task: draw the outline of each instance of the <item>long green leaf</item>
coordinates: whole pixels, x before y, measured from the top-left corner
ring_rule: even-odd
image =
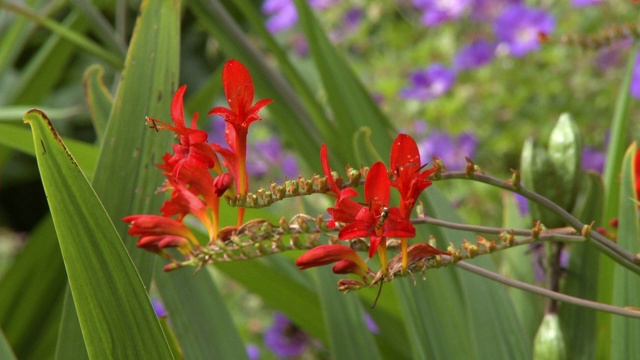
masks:
[[[370,359],[382,359],[372,334],[366,327],[363,315],[363,310],[358,297],[351,295],[346,296],[338,291],[335,282],[335,277],[327,268],[317,269],[317,285],[323,313],[329,336],[329,348],[332,359],[353,359],[357,358]]]
[[[113,97],[103,82],[102,78],[104,73],[104,68],[99,65],[93,65],[85,71],[83,83],[85,95],[98,140],[98,142],[102,141],[108,120],[113,104]]]
[[[21,359],[48,358],[52,357],[57,337],[62,307],[62,303],[67,286],[67,282],[65,270],[51,217],[46,216],[29,236],[25,246],[0,281],[0,326],[3,330],[14,351]]]
[[[17,126],[6,124],[0,124],[0,144],[27,154],[35,156],[36,154],[34,145],[32,140],[32,136],[29,130]],[[64,141],[72,153],[77,154],[76,160],[83,171],[88,178],[92,178],[94,173],[98,154],[97,148],[93,145],[81,141],[70,139],[64,139]]]
[[[566,348],[569,358],[592,359],[596,357],[595,351],[597,340],[596,312],[591,309],[564,303],[561,303],[559,313],[562,327],[567,344]],[[595,301],[598,294],[598,277],[600,265],[600,254],[597,249],[589,244],[573,244],[570,248],[570,260],[562,291],[566,294]],[[588,173],[583,178],[583,189],[576,202],[576,207],[573,212],[576,217],[585,223],[595,222],[594,226],[599,227],[604,209],[604,188],[601,177],[594,173]],[[575,326],[578,322],[582,326]]]
[[[225,359],[240,359],[247,358],[245,347],[226,308],[225,303],[209,273],[205,269],[195,277],[190,270],[185,270],[168,273],[160,272],[156,275],[156,282],[164,304],[168,311],[170,323],[183,350],[185,359],[204,359],[208,358]]]
[[[516,358],[523,359],[531,356],[531,345],[529,341],[523,341],[525,333],[505,288],[497,283],[457,269],[446,269],[456,273],[465,306],[464,314],[468,322],[470,337],[472,339],[475,353],[482,355],[490,354],[499,358]],[[434,217],[460,223],[461,219],[453,210],[444,196],[434,188],[428,190],[428,201],[425,207],[426,212]],[[429,227],[429,229],[443,247],[448,243],[460,244],[463,239],[474,239],[476,235],[466,232],[461,232],[443,228]],[[496,265],[490,257],[483,256],[469,261],[490,271],[497,271]],[[449,311],[459,311],[459,308],[449,307]],[[494,338],[501,338],[500,343],[493,342]]]
[[[619,218],[618,233],[618,244],[622,247],[631,251],[637,251],[640,247],[640,225],[636,201],[636,174],[634,170],[634,160],[637,155],[637,146],[634,142],[628,149],[623,160],[620,187],[618,220]],[[617,316],[613,316],[611,323],[611,359],[630,359],[640,354],[640,320]],[[640,307],[640,278],[617,263],[614,268],[613,291],[613,305]]]
[[[326,34],[316,20],[306,1],[295,0],[296,6],[302,27],[323,83],[333,115],[339,131],[330,138],[325,139],[329,145],[329,149],[336,149],[340,146],[353,143],[352,138],[361,128],[368,128],[373,129],[370,142],[381,149],[389,149],[391,144],[391,138],[388,131],[392,129],[390,122],[382,113],[353,71],[327,38]],[[371,164],[378,159],[372,156],[368,156],[358,161],[367,164]],[[354,159],[344,158],[349,153],[339,154],[342,164]],[[354,144],[354,146],[361,146],[361,144]]]
[[[628,135],[631,118],[628,114],[629,110],[630,96],[629,90],[632,76],[635,66],[635,58],[640,48],[640,42],[637,42],[629,54],[636,54],[629,57],[624,76],[619,88],[611,125],[611,132],[609,140],[603,177],[606,191],[604,218],[606,222],[616,217],[619,206],[619,196],[620,188],[619,177],[623,156],[628,143]],[[612,287],[613,281],[613,264],[606,255],[601,254],[599,281],[599,288],[598,301],[611,304],[613,291]],[[600,358],[609,356],[611,344],[608,340],[610,336],[611,316],[603,314],[598,314],[598,338],[597,351]]]
[[[36,155],[43,183],[53,218],[88,354],[93,358],[105,357],[118,358],[137,358],[141,357],[168,358],[172,356],[141,280],[106,212],[89,183],[44,113],[34,110],[25,114],[25,121],[32,126],[34,143],[38,149]]]
[[[146,128],[144,121],[146,115],[169,121],[171,97],[178,86],[179,27],[180,3],[176,1],[143,1],[130,44],[121,81],[115,94],[113,106],[100,151],[100,155],[92,185],[114,223],[119,234],[126,239],[125,245],[145,285],[150,285],[154,264],[156,257],[135,247],[135,242],[126,234],[128,226],[120,220],[126,215],[157,212],[164,198],[153,193],[162,182],[161,174],[155,167],[172,142],[170,133],[157,133]],[[60,349],[59,354],[71,352],[81,334],[72,330],[78,327],[65,322],[74,321],[72,309],[65,308],[63,325],[72,331],[61,333],[58,347],[70,347],[72,350]]]

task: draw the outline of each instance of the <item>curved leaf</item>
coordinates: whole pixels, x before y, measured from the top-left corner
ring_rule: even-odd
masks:
[[[156,358],[172,358],[172,356],[141,280],[106,212],[86,178],[67,149],[45,114],[36,109],[25,114],[25,121],[31,125],[38,164],[54,222],[87,350],[90,357],[131,358],[151,357]]]

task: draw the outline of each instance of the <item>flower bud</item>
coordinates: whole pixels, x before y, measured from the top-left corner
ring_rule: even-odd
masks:
[[[566,358],[566,350],[563,335],[561,329],[558,315],[555,313],[547,313],[544,317],[534,340],[534,359],[557,360],[561,360]]]
[[[233,182],[233,177],[228,173],[223,173],[215,177],[213,181],[214,191],[216,195],[216,196],[220,197],[232,186]]]

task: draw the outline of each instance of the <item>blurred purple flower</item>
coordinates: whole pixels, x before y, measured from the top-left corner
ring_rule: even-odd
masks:
[[[606,158],[606,154],[604,152],[592,147],[585,147],[582,152],[582,168],[585,170],[592,170],[598,173],[602,174],[604,167]]]
[[[595,59],[595,63],[599,69],[599,70],[604,71],[608,70],[610,68],[621,67],[624,63],[624,59],[630,48],[633,43],[633,39],[624,39],[626,40],[617,41],[608,46],[601,49],[598,53]]]
[[[456,73],[452,70],[440,64],[434,64],[424,69],[418,70],[411,73],[410,78],[411,86],[400,90],[400,96],[406,99],[414,99],[424,101],[429,101],[439,97],[449,91],[456,79]]]
[[[157,317],[160,318],[165,317],[167,316],[167,312],[163,304],[159,299],[155,297],[151,299],[152,305]]]
[[[455,56],[453,63],[453,66],[457,71],[476,68],[486,64],[492,60],[494,56],[495,45],[488,41],[479,39],[461,48]]]
[[[456,137],[454,137],[447,133],[439,131],[431,131],[427,137],[418,142],[418,145],[421,156],[421,163],[425,164],[431,162],[434,155],[440,158],[448,170],[463,170],[466,166],[466,162],[465,157],[473,157],[477,147],[477,141],[476,136],[469,132],[465,132]]]
[[[363,10],[357,7],[353,7],[346,12],[343,17],[343,22],[344,26],[347,31],[352,31],[356,30],[359,26],[363,18],[364,14]]]
[[[271,169],[276,168],[283,175],[288,178],[296,178],[299,174],[299,170],[295,158],[291,155],[285,154],[281,143],[277,137],[274,136],[266,140],[256,141],[253,144],[252,156],[247,158],[247,171],[250,177],[261,177],[267,175]]]
[[[289,29],[297,23],[298,19],[297,11],[293,0],[265,0],[261,9],[262,13],[269,16],[266,23],[266,27],[270,33],[275,33]],[[324,9],[336,3],[339,0],[310,0],[309,5],[315,9]]]
[[[367,312],[363,312],[363,316],[368,330],[372,333],[375,334],[379,334],[380,332],[379,328],[371,316]]]
[[[217,144],[224,147],[228,147],[227,143],[225,139],[225,135],[226,121],[221,117],[217,115],[211,116],[210,125],[210,130],[208,134],[208,142]]]
[[[297,328],[284,314],[277,312],[274,315],[274,320],[272,325],[264,334],[264,340],[265,346],[271,350],[276,356],[283,358],[299,356],[305,351],[308,345],[309,339],[306,333]]]
[[[638,54],[633,54],[636,56],[632,75],[630,88],[630,92],[631,96],[637,99],[640,99],[640,52],[636,53]]]
[[[525,55],[540,48],[539,37],[540,33],[549,34],[555,29],[555,20],[549,13],[542,9],[529,7],[522,5],[512,5],[505,9],[495,21],[494,26],[494,30],[499,41],[507,46],[510,55],[520,57]]]
[[[298,17],[295,6],[292,0],[265,0],[261,9],[264,14],[269,16],[266,22],[266,27],[269,32],[275,33],[289,29],[297,23]]]
[[[261,353],[260,349],[257,345],[253,344],[247,344],[246,347],[247,354],[249,359],[252,360],[258,360],[260,357]]]
[[[435,26],[448,21],[454,20],[459,18],[470,3],[470,0],[414,0],[412,4],[423,11],[422,19],[421,21],[424,26]]]
[[[603,1],[601,0],[572,0],[571,3],[572,6],[577,7],[583,7],[595,5],[599,4]]]
[[[491,21],[497,17],[501,13],[504,8],[508,6],[522,3],[522,0],[472,0],[470,8],[470,18],[476,21],[482,22],[487,21]]]
[[[513,193],[514,199],[515,199],[519,214],[522,216],[527,216],[529,213],[529,208],[528,199],[521,195],[516,193]]]

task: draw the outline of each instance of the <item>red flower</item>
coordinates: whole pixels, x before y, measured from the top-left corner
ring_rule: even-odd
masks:
[[[390,163],[393,180],[391,185],[397,188],[401,196],[400,210],[404,218],[408,220],[410,218],[411,212],[416,203],[417,199],[423,191],[433,183],[427,179],[437,170],[434,168],[427,169],[421,172],[423,167],[420,163],[420,154],[416,142],[411,136],[404,134],[399,134],[392,145]]]
[[[437,170],[434,167],[421,172],[423,167],[420,162],[420,157],[419,150],[415,141],[411,136],[404,134],[399,134],[392,145],[390,162],[393,179],[391,185],[398,189],[401,197],[400,209],[403,219],[410,221],[411,213],[420,195],[431,183],[427,178]],[[408,247],[408,239],[401,238],[402,267],[403,271],[407,269],[408,265],[407,249]]]
[[[331,244],[329,245],[322,245],[314,248],[306,252],[296,260],[296,265],[302,270],[317,266],[321,266],[337,262],[333,269],[334,272],[339,274],[352,273],[365,277],[369,270],[366,264],[360,256],[350,247],[341,245]]]
[[[191,244],[195,245],[199,245],[197,239],[187,226],[180,221],[162,216],[154,215],[133,215],[123,218],[123,221],[131,224],[128,233],[131,235],[141,235],[137,246],[152,252],[160,252],[163,247],[178,247],[181,252],[186,253],[192,248]]]
[[[176,92],[172,100],[171,107],[171,116],[174,126],[153,118],[147,117],[147,123],[152,123],[154,128],[161,130],[166,129],[175,132],[179,140],[179,144],[173,145],[174,155],[165,161],[167,166],[175,177],[178,177],[181,170],[184,166],[191,167],[200,167],[208,169],[212,169],[217,172],[221,172],[221,167],[217,156],[213,148],[207,142],[208,136],[207,132],[197,129],[197,123],[198,113],[194,114],[190,128],[186,127],[184,118],[183,101],[183,97],[187,87],[183,84]]]
[[[250,73],[242,63],[237,60],[230,60],[225,65],[223,72],[223,79],[224,90],[227,97],[229,108],[217,107],[211,110],[209,114],[215,114],[219,115],[225,119],[229,125],[233,126],[237,136],[242,132],[246,133],[250,124],[255,121],[260,119],[258,113],[261,108],[272,102],[272,99],[263,99],[252,105],[254,97],[254,87]],[[236,150],[234,144],[229,143],[232,149]]]
[[[260,119],[258,113],[260,109],[270,103],[271,99],[260,100],[252,105],[254,98],[254,87],[250,73],[242,63],[236,60],[230,60],[225,64],[222,77],[225,94],[230,108],[220,107],[213,108],[209,113],[221,116],[226,121],[225,138],[231,150],[226,150],[219,146],[215,149],[223,156],[227,168],[236,181],[236,192],[242,196],[248,193],[248,181],[246,169],[246,141],[249,125],[253,122]],[[238,227],[242,224],[244,209],[239,207],[238,218]]]
[[[369,257],[372,257],[377,248],[379,243],[386,241],[386,237],[415,237],[415,229],[410,222],[402,218],[400,211],[397,207],[387,207],[390,196],[390,182],[386,166],[381,162],[377,162],[370,168],[365,181],[365,187],[364,194],[366,206],[360,206],[360,209],[354,221],[350,223],[340,230],[339,235],[339,240],[344,240],[362,237],[370,237]]]
[[[328,195],[333,196],[337,198],[334,204],[335,207],[326,209],[332,218],[327,225],[332,229],[336,227],[336,222],[349,223],[354,222],[362,206],[350,198],[359,195],[354,189],[350,188],[340,189],[333,177],[328,158],[326,144],[323,143],[320,154],[323,171],[330,187],[333,193],[328,193]]]

